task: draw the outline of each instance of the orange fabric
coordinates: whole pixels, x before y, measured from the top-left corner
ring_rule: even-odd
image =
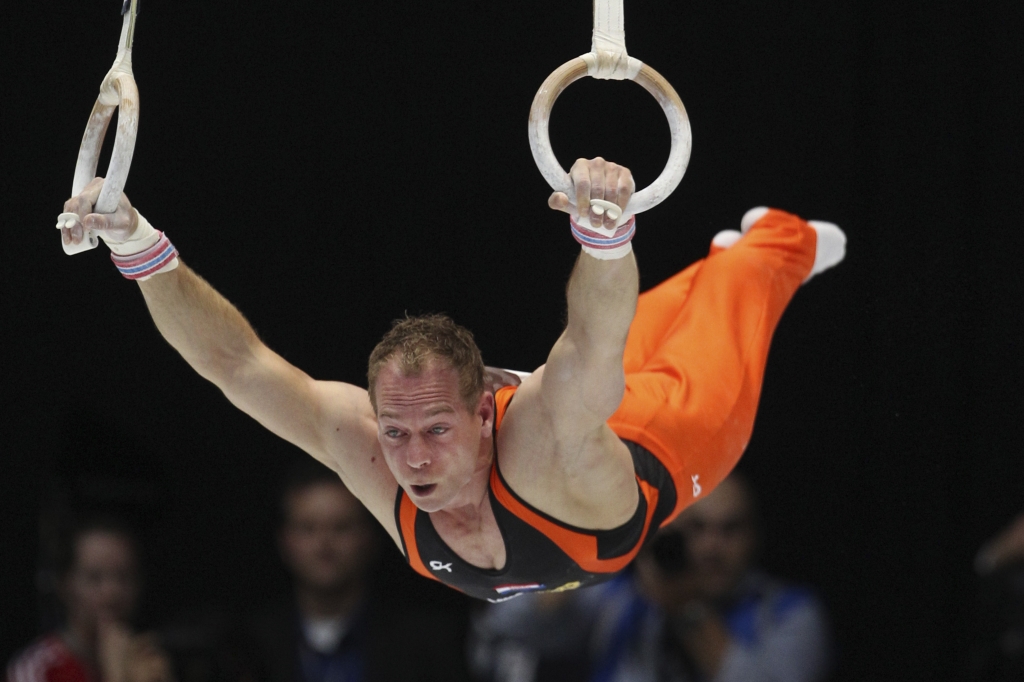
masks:
[[[417,547],[415,528],[415,521],[417,513],[417,508],[408,496],[402,491],[401,495],[400,520],[400,533],[405,543],[409,564],[415,571],[434,580],[439,579],[429,571],[423,563]]]
[[[495,425],[495,431],[500,430],[501,424],[508,406],[518,387],[516,386],[505,386],[496,391],[494,395],[496,408]]]
[[[772,334],[788,302],[810,272],[816,251],[816,232],[799,217],[772,209],[736,244],[725,250],[713,249],[710,256],[641,295],[625,349],[626,392],[619,409],[608,422],[615,433],[648,449],[667,467],[677,485],[677,505],[665,524],[692,502],[711,491],[732,470],[745,449],[751,434]]]

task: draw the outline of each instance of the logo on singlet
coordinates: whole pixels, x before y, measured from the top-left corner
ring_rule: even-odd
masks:
[[[693,484],[693,498],[699,497],[702,491],[702,488],[699,482],[699,475],[692,475],[691,477]]]
[[[442,563],[441,561],[433,560],[429,562],[430,568],[434,571],[438,571],[445,570],[452,574],[452,563]]]

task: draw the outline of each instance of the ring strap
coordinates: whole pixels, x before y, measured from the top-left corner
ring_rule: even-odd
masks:
[[[623,0],[594,0],[593,11],[593,32],[591,52],[582,56],[587,63],[589,76],[600,79],[633,80],[642,67],[641,61],[628,57],[625,42],[624,17]]]

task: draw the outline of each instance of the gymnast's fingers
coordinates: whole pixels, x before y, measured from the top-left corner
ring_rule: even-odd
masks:
[[[138,223],[138,218],[127,197],[122,193],[116,211],[111,214],[105,214],[91,213],[85,216],[82,221],[86,228],[99,232],[106,238],[121,242],[127,241],[135,230]]]
[[[603,200],[605,197],[605,183],[606,163],[602,157],[597,157],[589,162],[590,178],[591,184],[589,198],[592,199]],[[588,216],[591,226],[600,227],[603,221],[603,208],[599,213],[595,207],[591,206]],[[581,206],[581,215],[583,214]]]
[[[75,221],[72,227],[61,227],[61,233],[62,241],[65,245],[78,244],[81,242],[84,237],[84,229],[81,222]]]
[[[589,215],[590,209],[591,186],[590,169],[586,160],[581,158],[576,161],[573,166],[570,173],[576,200],[576,213],[577,217],[583,217]]]
[[[630,170],[624,167],[620,167],[617,195],[615,201],[624,212],[635,190],[635,184]]]
[[[607,163],[604,178],[604,200],[617,204],[617,197],[621,167],[613,163]],[[602,214],[603,223],[594,223],[594,225],[606,228],[614,228],[617,218],[613,218],[608,211],[603,211]]]
[[[91,213],[104,183],[102,178],[96,178],[84,188],[80,194],[67,200],[64,204],[64,213],[75,213],[80,217]],[[80,220],[67,220],[62,229],[62,238],[65,244],[77,244],[81,242],[84,234]]]
[[[77,210],[69,209],[65,209],[84,215],[92,212],[96,202],[103,187],[104,178],[100,177],[96,177],[84,187],[78,196],[72,198],[70,202],[77,202]]]
[[[571,214],[573,211],[572,207],[566,194],[561,192],[553,192],[549,198],[548,203],[549,207],[555,210],[566,212]]]

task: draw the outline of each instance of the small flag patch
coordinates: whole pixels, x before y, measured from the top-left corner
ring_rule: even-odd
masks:
[[[531,583],[529,584],[516,584],[497,586],[494,590],[499,594],[507,594],[513,592],[520,592],[542,590],[546,586],[536,583]]]

